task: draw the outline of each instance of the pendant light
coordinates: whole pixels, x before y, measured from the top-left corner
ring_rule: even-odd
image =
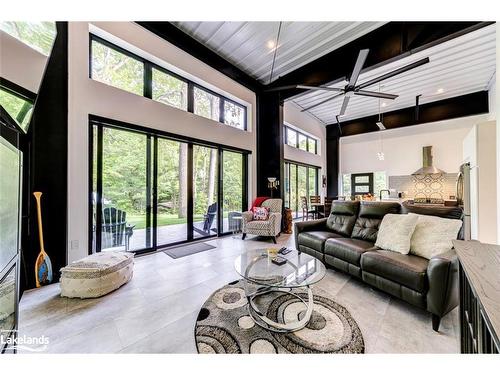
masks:
[[[381,106],[380,97],[378,100],[378,120],[376,123],[379,129],[379,144],[380,142],[379,150],[377,153],[377,157],[379,161],[381,161],[385,160],[385,155],[383,151],[383,149],[382,130],[386,129],[382,121],[381,114]],[[380,83],[379,85],[379,93],[381,88]]]

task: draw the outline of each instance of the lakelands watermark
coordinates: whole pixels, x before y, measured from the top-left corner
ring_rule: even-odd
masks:
[[[35,336],[19,335],[17,330],[0,330],[0,348],[5,346],[7,343],[6,351],[23,350],[33,352],[44,352],[47,348],[49,344],[49,338],[43,335],[39,336]]]

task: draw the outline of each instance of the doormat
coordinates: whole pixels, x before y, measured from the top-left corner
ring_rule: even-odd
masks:
[[[194,243],[173,248],[170,248],[164,251],[164,252],[172,258],[176,259],[191,255],[198,253],[216,248],[217,247],[203,242]]]

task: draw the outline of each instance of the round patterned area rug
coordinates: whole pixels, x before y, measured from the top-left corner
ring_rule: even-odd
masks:
[[[199,313],[195,329],[195,336],[197,347],[199,353],[348,353],[364,353],[364,341],[358,325],[345,308],[317,291],[314,291],[314,310],[310,321],[306,327],[298,331],[289,333],[279,333],[271,332],[257,325],[249,315],[243,280],[238,280],[227,285],[213,293],[204,304]],[[290,321],[302,316],[305,312],[305,306],[290,294],[273,293],[261,296],[256,302],[260,306],[268,306],[266,315],[270,318],[281,323]],[[307,298],[307,293],[298,291],[302,298]]]

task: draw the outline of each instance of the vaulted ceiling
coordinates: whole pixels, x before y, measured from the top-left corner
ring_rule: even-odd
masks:
[[[272,78],[270,77],[279,26],[280,22],[172,22],[180,29],[262,83],[267,84],[292,71],[382,26],[385,22],[282,22],[275,63]]]
[[[398,60],[373,69],[362,71],[357,83],[362,83],[403,66],[426,57],[430,59],[429,63],[407,72],[381,82],[379,91],[400,95],[396,100],[380,100],[381,113],[413,106],[417,95],[421,95],[420,102],[422,104],[479,91],[486,90],[494,76],[496,67],[496,25],[492,24],[448,41],[420,51]],[[360,96],[352,96],[346,112],[339,120],[344,121],[377,114],[379,109],[379,99]],[[336,123],[335,116],[340,113],[343,97],[339,97],[310,110],[308,112],[326,124]],[[309,91],[291,100],[301,108],[307,108],[336,94],[326,91]],[[334,87],[342,87],[346,85],[345,80],[327,86]],[[380,85],[376,84],[364,89],[378,92]]]
[[[313,74],[316,62],[340,51],[362,39],[381,31],[391,24],[380,22],[282,22],[277,50],[275,46],[280,22],[173,22],[177,28],[262,84],[280,86],[284,78],[287,84],[300,84],[306,82],[295,82],[297,73],[305,70]],[[399,95],[395,100],[380,100],[370,97],[352,96],[345,115],[340,118],[341,122],[377,114],[386,112],[414,106],[416,96],[420,95],[420,104],[442,100],[488,89],[489,85],[494,78],[496,66],[496,23],[483,26],[441,43],[432,43],[431,47],[399,52],[404,54],[369,67],[360,72],[359,84],[425,57],[429,57],[429,63],[374,85],[364,88],[373,91],[379,91]],[[339,97],[306,111],[326,125],[336,123],[336,117],[339,113],[343,98]],[[287,99],[304,109],[335,95],[327,91],[306,91]],[[334,69],[341,65],[350,71],[351,56],[346,56],[340,65],[334,63],[345,54],[340,53],[332,62]],[[347,83],[338,76],[336,81],[326,85],[332,87],[343,87]],[[326,64],[317,75],[320,79],[331,69]],[[270,76],[275,50],[276,54],[272,77]],[[370,52],[380,58],[380,49]],[[337,75],[330,74],[330,80]],[[367,62],[371,59],[369,54]]]

